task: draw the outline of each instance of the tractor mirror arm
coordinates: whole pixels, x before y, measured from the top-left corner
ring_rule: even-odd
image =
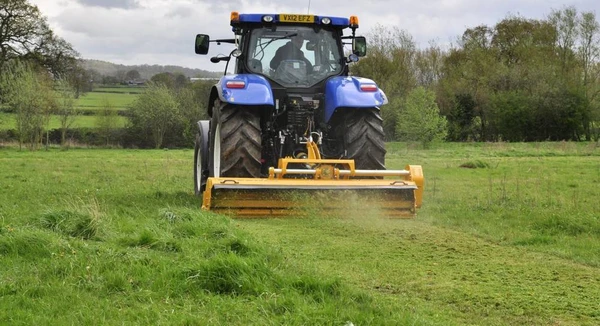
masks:
[[[235,44],[235,39],[218,39],[216,40],[212,40],[209,42],[216,42],[219,46],[222,43],[226,43]]]
[[[213,63],[217,63],[223,61],[229,61],[230,59],[230,57],[226,56],[217,56],[213,57],[209,60]]]

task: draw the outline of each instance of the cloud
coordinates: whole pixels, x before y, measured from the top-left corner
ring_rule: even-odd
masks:
[[[137,8],[140,6],[136,0],[78,0],[76,1],[85,6],[97,7],[110,8],[117,8],[128,9]]]
[[[359,35],[368,35],[376,25],[401,29],[410,34],[419,46],[426,47],[431,39],[442,45],[449,43],[462,35],[465,29],[484,24],[491,27],[510,14],[517,14],[527,18],[542,19],[548,15],[552,9],[561,9],[565,5],[575,5],[579,11],[597,11],[600,15],[600,7],[596,0],[499,0],[480,1],[476,0],[436,0],[424,1],[402,0],[345,0],[342,6],[332,5],[331,1],[304,0],[85,0],[29,0],[39,6],[43,14],[47,16],[52,29],[76,48],[84,58],[104,60],[125,64],[171,64],[218,71],[225,65],[209,63],[208,57],[221,53],[228,53],[231,49],[226,45],[211,44],[209,56],[198,56],[193,53],[193,41],[196,33],[210,34],[211,39],[232,37],[229,17],[231,10],[243,13],[305,13],[309,11],[313,14],[347,17],[357,15],[360,20]]]

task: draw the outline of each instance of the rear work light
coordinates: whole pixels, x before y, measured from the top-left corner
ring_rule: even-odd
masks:
[[[376,84],[361,84],[360,86],[360,90],[366,92],[373,92],[377,91],[378,88]]]
[[[227,81],[226,83],[226,87],[232,89],[241,89],[245,87],[245,83],[246,82],[237,80],[233,80],[231,81]]]

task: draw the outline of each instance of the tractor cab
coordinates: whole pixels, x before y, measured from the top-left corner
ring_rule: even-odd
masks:
[[[230,55],[211,58],[212,62],[229,61],[232,57],[236,58],[235,74],[254,74],[261,75],[268,79],[274,88],[312,88],[321,84],[331,76],[348,76],[347,63],[357,61],[359,56],[364,56],[366,52],[366,42],[364,37],[355,37],[355,30],[358,26],[358,20],[354,15],[350,19],[322,16],[281,14],[277,15],[243,14],[232,12],[231,23],[236,38],[216,40],[211,42],[236,44]],[[199,34],[196,40],[196,54],[207,54],[210,40],[209,35]],[[344,44],[352,44],[352,51],[347,58],[344,51]],[[352,36],[343,36],[343,30],[349,26],[352,30]]]

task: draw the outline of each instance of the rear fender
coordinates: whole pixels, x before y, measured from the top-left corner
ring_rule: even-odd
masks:
[[[214,88],[221,102],[240,105],[270,106],[274,106],[274,99],[272,90],[270,84],[263,76],[251,74],[224,75],[215,86]],[[242,88],[236,88],[228,87],[228,82],[237,82],[238,86],[240,82],[244,83]]]
[[[325,91],[325,109],[324,116],[325,122],[328,122],[338,108],[372,108],[387,104],[388,100],[384,92],[378,88],[375,82],[370,79],[358,77],[340,77],[332,77],[326,82]],[[361,90],[361,85],[374,85],[377,89],[373,91],[365,91]]]

